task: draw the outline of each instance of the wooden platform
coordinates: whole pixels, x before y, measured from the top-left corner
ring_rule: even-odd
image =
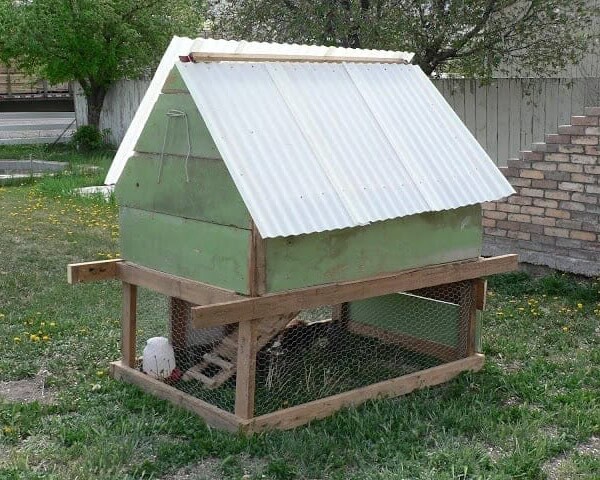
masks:
[[[271,294],[250,297],[210,285],[173,276],[120,260],[69,265],[68,272],[69,283],[76,283],[114,279],[121,281],[123,287],[122,360],[111,364],[111,372],[114,378],[133,383],[148,392],[200,415],[211,425],[231,431],[256,432],[272,429],[289,429],[329,415],[344,407],[358,405],[370,399],[403,395],[418,389],[443,383],[466,371],[476,371],[482,368],[484,357],[475,350],[476,309],[482,309],[485,303],[485,276],[517,269],[516,254],[439,265],[354,281],[323,285]],[[352,331],[375,338],[382,336],[377,328],[355,325],[345,317],[343,303],[399,292],[419,291],[426,294],[429,288],[458,282],[466,282],[467,286],[457,303],[460,307],[459,330],[460,341],[458,347],[447,347],[435,342],[401,334],[392,335],[386,334],[385,338],[402,348],[436,357],[445,364],[263,415],[255,417],[256,355],[300,310],[324,306],[333,306],[333,316]],[[202,360],[221,367],[224,374],[213,382],[216,386],[236,374],[235,411],[228,412],[144,374],[136,369],[136,315],[138,286],[200,306],[192,307],[189,320],[196,329],[229,324],[232,332]]]

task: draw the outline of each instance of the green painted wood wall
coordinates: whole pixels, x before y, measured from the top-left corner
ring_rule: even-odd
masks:
[[[372,224],[367,226],[286,238],[266,239],[267,291],[271,292],[327,283],[356,279],[418,267],[478,257],[481,253],[482,235],[480,204],[447,211],[421,214]]]
[[[453,347],[458,347],[459,329],[459,305],[406,294],[392,294],[349,303],[349,316],[352,321],[374,326],[387,331],[407,334],[412,336],[437,342]]]
[[[187,162],[187,176],[185,159],[177,156],[165,155],[162,160],[162,173],[158,179],[161,166],[160,154],[139,154],[129,159],[114,191],[119,205],[144,210],[158,212],[181,217],[249,229],[251,218],[223,161],[219,160],[190,157]]]
[[[120,207],[120,230],[121,253],[124,259],[150,268],[244,293],[248,293],[248,255],[250,240],[250,231],[242,229],[168,215],[125,207]]]
[[[191,95],[184,93],[160,94],[135,147],[136,152],[154,153],[161,154],[164,142],[164,153],[174,155],[187,156],[188,150],[188,127],[190,132],[191,153],[193,157],[220,159],[221,155],[213,141],[204,121],[199,113]],[[186,116],[170,117],[166,113],[175,111],[184,112]]]

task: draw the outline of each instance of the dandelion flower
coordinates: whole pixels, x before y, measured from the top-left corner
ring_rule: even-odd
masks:
[[[34,342],[38,342],[40,339],[40,337],[39,336],[35,334],[31,334],[30,336],[30,340]]]
[[[569,327],[567,326],[563,326],[562,330],[565,332],[567,332],[569,329]]]
[[[50,340],[50,336],[46,335],[45,334],[42,338],[42,340],[47,341],[49,341]]]
[[[578,309],[583,309],[583,305],[582,303],[578,303],[577,306]]]

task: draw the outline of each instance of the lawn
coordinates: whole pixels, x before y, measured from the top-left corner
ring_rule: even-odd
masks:
[[[108,377],[108,363],[118,358],[120,290],[116,282],[67,286],[66,264],[119,256],[116,204],[69,195],[71,186],[98,183],[109,163],[109,156],[76,154],[63,147],[55,154],[76,164],[99,164],[101,171],[88,175],[76,172],[25,184],[0,187],[0,392],[43,384],[45,394],[41,401],[22,403],[8,397],[0,403],[0,479],[219,479],[256,478],[279,479],[598,479],[600,470],[600,285],[560,274],[535,279],[521,273],[491,278],[484,325],[483,348],[488,360],[482,372],[464,375],[445,385],[395,399],[375,401],[293,431],[272,433],[246,438],[207,428],[199,418]],[[0,150],[0,158],[15,157],[15,150]],[[28,150],[23,147],[17,154],[28,156]]]

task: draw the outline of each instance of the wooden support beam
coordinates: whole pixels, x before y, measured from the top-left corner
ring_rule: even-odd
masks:
[[[255,393],[255,382],[256,360],[257,353],[256,349],[257,325],[260,320],[254,320],[246,322],[239,323],[237,362],[236,386],[235,409],[235,415],[243,419],[251,419],[254,415]]]
[[[466,288],[462,289],[461,296],[459,300],[459,317],[458,321],[459,341],[459,348],[463,357],[467,357],[473,355],[476,350],[476,329],[477,307],[477,279],[469,281]]]
[[[441,360],[445,362],[452,361],[459,359],[460,355],[457,349],[441,343],[397,332],[386,330],[362,323],[351,321],[348,325],[348,330],[359,335],[375,338],[385,343],[397,345],[412,351],[425,354]]]
[[[487,279],[475,279],[476,297],[476,308],[481,311],[485,310],[486,306],[487,288]]]
[[[122,356],[122,360],[124,364],[130,367],[135,367],[136,359],[136,334],[137,312],[137,286],[124,282],[123,283],[122,328],[121,346]]]
[[[180,298],[191,303],[202,305],[229,301],[246,298],[231,291],[168,274],[134,264],[127,262],[121,262],[116,265],[117,271],[116,276],[123,281],[158,292],[170,297]]]
[[[253,433],[275,429],[291,429],[318,419],[324,418],[345,407],[356,406],[375,398],[388,398],[404,395],[421,388],[437,385],[448,381],[465,371],[479,371],[484,365],[484,355],[477,354],[466,358],[462,359],[393,379],[381,382],[311,402],[281,410],[254,418],[241,428],[247,433]]]
[[[199,52],[193,52],[189,54],[194,63],[205,62],[236,61],[249,62],[288,62],[337,63],[344,62],[348,63],[352,62],[365,63],[392,63],[407,64],[406,58],[387,56],[376,57],[326,56],[318,56],[302,54],[279,54],[270,53],[266,54],[250,53],[221,53]]]
[[[190,322],[190,303],[175,297],[169,297],[169,304],[170,328],[170,341],[172,346],[176,349],[183,349],[187,347],[187,336],[188,326]]]
[[[115,259],[111,260],[97,261],[90,262],[70,264],[67,267],[67,279],[69,284],[74,284],[88,282],[108,280],[117,278],[117,264],[123,261],[120,259]]]
[[[432,286],[462,281],[514,270],[518,268],[518,255],[505,255],[502,256],[452,263],[405,271],[373,278],[312,287],[265,295],[261,297],[246,298],[212,305],[202,306],[192,308],[192,322],[198,328],[235,323],[257,318],[326,305],[331,305],[393,293],[419,289]]]
[[[150,394],[174,404],[200,416],[210,425],[236,434],[245,423],[232,414],[181,391],[128,366],[121,362],[113,362],[110,366],[110,371],[113,378],[133,384]]]
[[[251,227],[250,243],[249,260],[248,264],[249,272],[248,277],[249,285],[248,289],[250,296],[258,296],[263,295],[266,291],[266,264],[265,249],[266,245],[253,221]]]

